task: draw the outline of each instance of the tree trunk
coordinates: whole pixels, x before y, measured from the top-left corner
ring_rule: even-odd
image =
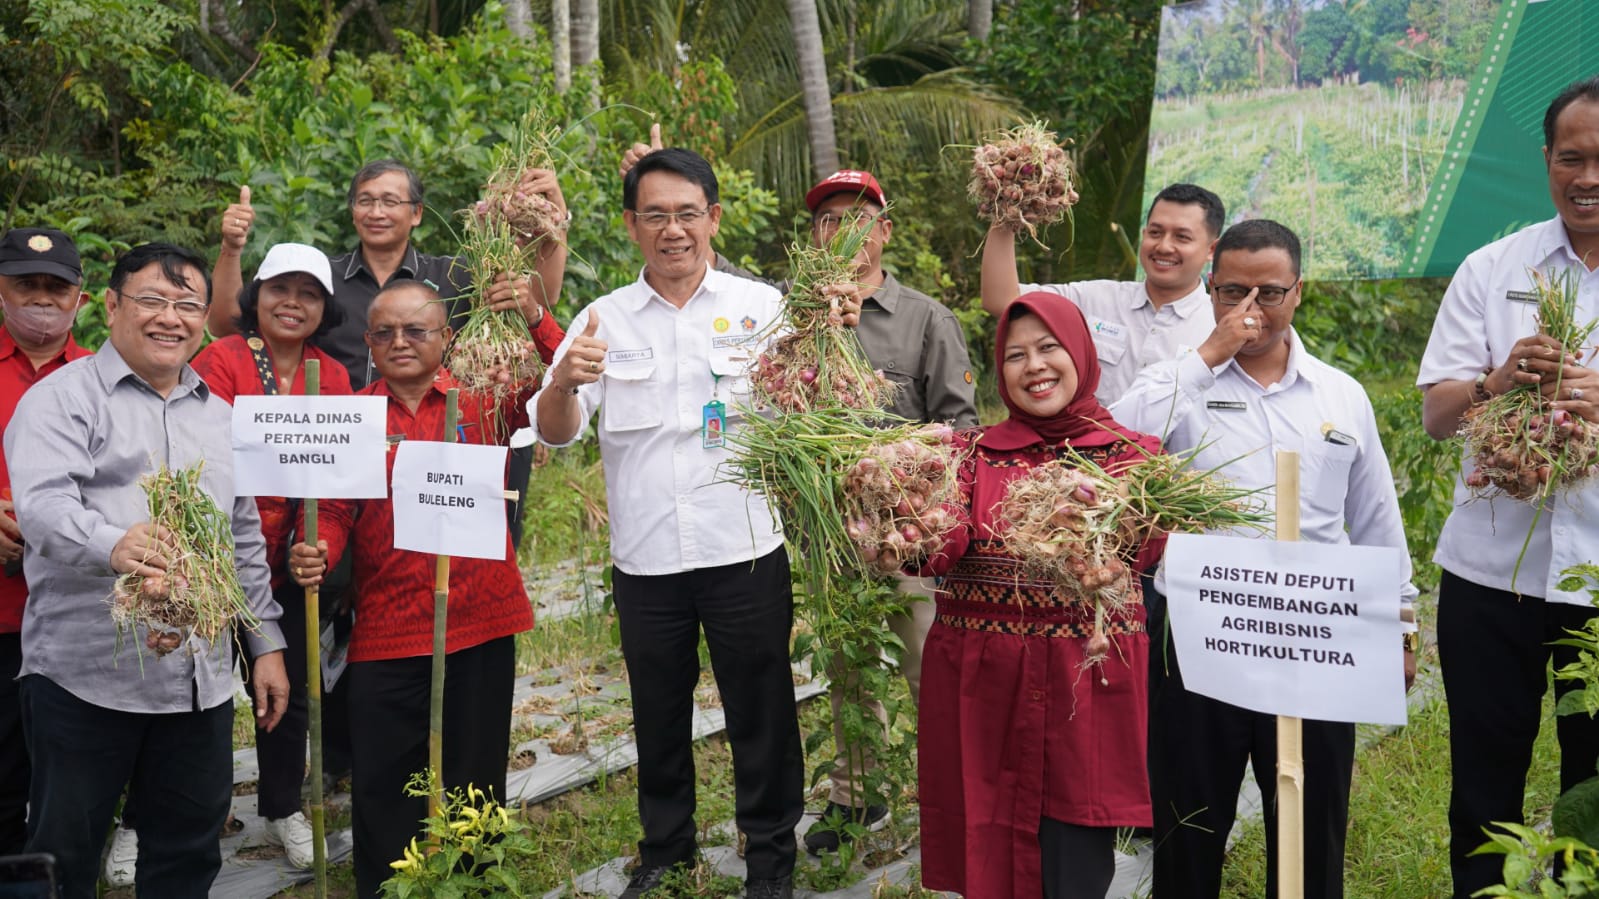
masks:
[[[599,0],[570,0],[570,18],[571,24],[570,51],[573,67],[578,68],[595,63],[599,57]]]
[[[833,116],[816,0],[787,0],[800,74],[814,178],[821,180],[839,169]]]
[[[968,12],[967,21],[968,35],[972,40],[980,42],[987,40],[991,31],[993,14],[993,0],[968,0]]]
[[[525,41],[531,38],[532,34],[531,22],[532,16],[529,0],[504,0],[504,12],[507,28],[517,37]]]
[[[570,87],[572,68],[572,21],[569,0],[551,0],[551,25],[552,57],[555,86],[557,91],[564,94]]]

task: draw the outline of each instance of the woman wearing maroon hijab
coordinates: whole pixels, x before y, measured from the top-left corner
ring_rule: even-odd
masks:
[[[1157,439],[1118,426],[1093,395],[1101,373],[1086,323],[1078,307],[1054,294],[1031,293],[1009,305],[998,324],[995,365],[1009,419],[993,427],[961,432],[971,451],[960,471],[958,497],[949,507],[960,523],[921,573],[945,577],[936,596],[938,616],[926,643],[920,704],[919,753],[923,885],[977,899],[1103,897],[1114,873],[1113,845],[1117,827],[1149,826],[1151,815],[1146,767],[1147,639],[1141,602],[1109,617],[1104,629],[1113,646],[1104,663],[1087,672],[1085,646],[1095,624],[1092,605],[1055,594],[1051,584],[1032,579],[998,540],[998,509],[1009,483],[1072,448],[1113,472],[1160,450]],[[1143,546],[1135,570],[1144,570],[1159,556],[1163,540]]]

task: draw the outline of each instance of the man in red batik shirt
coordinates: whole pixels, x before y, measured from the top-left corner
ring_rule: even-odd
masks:
[[[21,395],[35,383],[74,360],[91,354],[74,342],[70,332],[78,309],[89,297],[82,289],[81,261],[74,243],[65,233],[53,229],[21,228],[8,231],[0,240],[0,305],[4,311],[4,322],[0,326],[0,434],[8,426]],[[20,629],[28,590],[22,574],[22,534],[14,517],[8,468],[0,451],[0,562],[4,566],[0,581],[0,855],[21,852],[26,836],[25,819],[31,769],[22,733],[17,681],[21,657]]]
[[[352,748],[354,863],[358,898],[374,899],[426,815],[426,800],[404,794],[409,777],[426,769],[433,623],[435,555],[394,549],[393,501],[385,499],[323,502],[318,549],[300,542],[291,549],[290,566],[301,584],[319,583],[322,573],[346,551],[354,552],[355,614],[347,674]],[[514,635],[533,627],[533,614],[508,534],[503,560],[452,559],[446,644],[444,788],[474,786],[502,800],[505,794],[515,656]],[[452,334],[438,293],[418,281],[391,282],[372,300],[365,337],[380,379],[359,393],[387,397],[387,433],[392,440],[444,440],[446,391],[457,384],[440,363]],[[484,397],[462,391],[459,397],[459,440],[479,444],[495,442],[491,419],[496,414],[513,426],[526,424],[525,402],[534,384],[494,409]],[[388,457],[390,478],[395,454]]]

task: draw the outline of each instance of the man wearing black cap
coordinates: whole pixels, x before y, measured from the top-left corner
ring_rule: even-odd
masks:
[[[21,395],[36,382],[70,362],[91,353],[75,344],[70,332],[78,309],[88,298],[82,290],[81,260],[73,242],[65,233],[51,229],[21,228],[8,231],[0,240],[0,307],[5,315],[0,327],[0,433],[8,426]],[[0,451],[0,562],[4,567],[0,579],[0,856],[21,851],[24,841],[30,767],[22,732],[17,681],[21,658],[20,629],[27,592],[21,566],[23,537],[14,516],[9,471]]]

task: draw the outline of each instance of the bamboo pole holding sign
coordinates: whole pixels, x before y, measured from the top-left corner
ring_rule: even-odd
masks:
[[[1301,899],[1304,893],[1303,832],[1304,804],[1304,773],[1301,718],[1279,715],[1276,720],[1277,751],[1276,796],[1277,830],[1277,896],[1281,899]],[[1300,476],[1298,452],[1278,451],[1276,455],[1276,538],[1280,541],[1298,541],[1300,537]]]
[[[429,765],[432,777],[431,790],[429,797],[429,816],[437,818],[442,814],[444,791],[442,760],[443,723],[447,620],[447,603],[449,588],[450,556],[440,554],[436,559],[434,594],[434,615],[429,732]],[[459,390],[451,387],[446,394],[446,409],[444,443],[457,443],[457,431]]]
[[[325,799],[323,787],[322,720],[322,698],[320,660],[320,585],[311,585],[304,588],[308,730],[310,749],[310,806],[313,837],[313,864],[316,899],[327,899],[327,890],[325,831]],[[304,500],[305,522],[304,543],[315,548],[318,542],[318,498],[308,498]],[[309,358],[305,363],[305,395],[314,397],[320,395],[320,362]]]

